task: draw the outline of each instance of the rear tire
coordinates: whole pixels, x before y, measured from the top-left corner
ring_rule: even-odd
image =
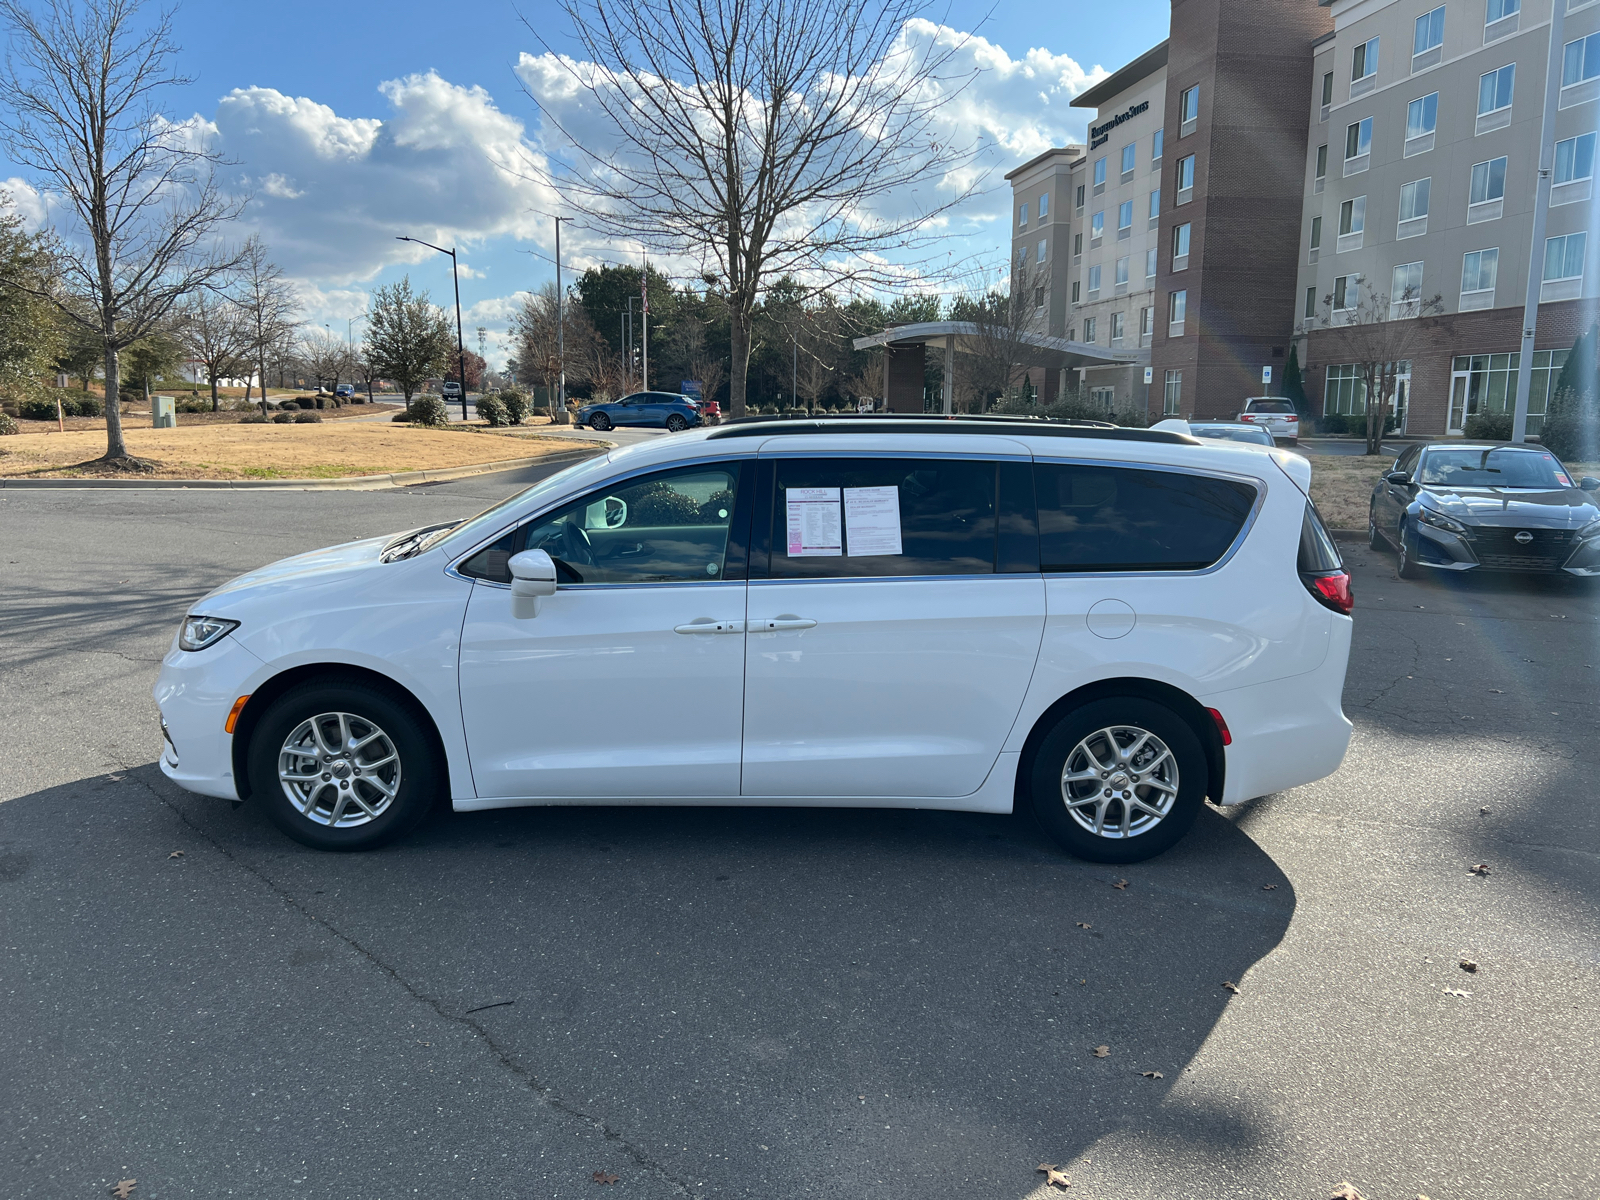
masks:
[[[316,849],[348,851],[374,848],[408,833],[427,815],[440,794],[445,772],[431,731],[409,706],[390,691],[360,680],[334,677],[298,684],[275,701],[254,728],[247,758],[252,794],[264,805],[268,818],[288,837]]]
[[[1093,862],[1128,863],[1146,860],[1169,849],[1189,830],[1200,810],[1208,788],[1208,764],[1198,737],[1189,724],[1165,705],[1140,697],[1120,696],[1093,701],[1065,715],[1046,736],[1034,757],[1027,795],[1036,820],[1064,850],[1077,857]]]
[[[666,420],[666,429],[670,432],[680,432],[687,428],[688,424],[685,418],[678,414],[671,414]]]
[[[1376,550],[1382,550],[1387,544],[1378,527],[1374,511],[1369,507],[1369,548]]]

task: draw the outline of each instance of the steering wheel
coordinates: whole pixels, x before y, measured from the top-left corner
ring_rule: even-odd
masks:
[[[566,521],[560,540],[562,553],[558,557],[575,566],[595,566],[595,559],[591,542],[586,532],[577,521]]]

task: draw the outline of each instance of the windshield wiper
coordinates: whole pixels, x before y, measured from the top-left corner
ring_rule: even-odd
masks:
[[[412,556],[458,526],[462,522],[450,521],[426,526],[399,535],[385,545],[379,556],[380,562],[389,563],[403,560]]]

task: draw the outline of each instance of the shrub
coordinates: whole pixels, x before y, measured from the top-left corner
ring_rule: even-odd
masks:
[[[292,415],[293,423],[300,424],[319,423],[323,420],[319,412],[313,411],[303,411]]]
[[[529,407],[525,395],[514,389],[507,389],[500,392],[499,401],[504,406],[510,425],[521,425],[528,413]]]
[[[393,415],[392,422],[397,423],[410,423],[413,419],[412,413],[408,410],[403,410]]]
[[[19,428],[15,420],[7,414],[0,412],[0,436],[13,435],[19,433]]]
[[[362,405],[368,403],[367,397],[359,394],[353,394],[346,398],[346,402],[353,405]]]
[[[37,420],[54,420],[57,414],[56,402],[39,399],[23,399],[18,404],[18,415],[24,419]]]
[[[1330,435],[1342,435],[1350,432],[1350,417],[1340,414],[1328,414],[1321,417],[1317,421],[1319,432]]]
[[[316,398],[308,396],[294,397],[293,399],[284,403],[292,403],[302,410],[312,410],[318,407],[318,403]]]
[[[505,405],[497,396],[489,395],[482,395],[476,403],[476,410],[480,418],[484,420],[492,427],[500,427],[509,424],[509,415]]]
[[[255,412],[240,416],[239,423],[247,424],[267,424],[269,419],[266,415],[259,412]]]
[[[772,404],[768,404],[760,407],[759,412],[763,415],[777,415],[779,411],[776,405]]]
[[[271,419],[273,423],[282,424],[287,424],[297,420],[301,414],[289,411],[281,411],[273,415]]]
[[[210,402],[196,399],[175,402],[174,408],[177,413],[196,414],[211,412]]]
[[[443,400],[439,396],[425,395],[415,398],[410,409],[412,423],[426,427],[441,428],[448,426],[448,410]]]
[[[104,404],[100,398],[92,396],[81,396],[76,400],[74,407],[76,415],[83,417],[99,417],[104,415]]]
[[[1592,326],[1589,331],[1579,337],[1568,354],[1566,362],[1553,387],[1540,435],[1541,443],[1560,459],[1570,463],[1600,460],[1600,371],[1597,367],[1597,343],[1600,339],[1600,330]]]
[[[1510,440],[1512,426],[1512,415],[1508,413],[1479,413],[1467,419],[1464,428],[1464,433],[1467,438],[1475,440],[1500,441]]]

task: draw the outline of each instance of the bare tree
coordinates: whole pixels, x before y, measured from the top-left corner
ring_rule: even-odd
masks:
[[[879,252],[926,247],[936,218],[974,193],[977,180],[940,190],[951,178],[968,179],[977,143],[952,147],[939,129],[950,102],[973,78],[954,67],[962,45],[929,38],[920,48],[902,37],[906,23],[920,11],[914,0],[798,0],[776,5],[758,0],[643,0],[620,10],[602,0],[562,0],[589,64],[555,53],[589,101],[585,111],[605,116],[614,150],[606,151],[567,133],[574,158],[558,170],[599,230],[660,252],[696,259],[728,307],[731,327],[730,408],[743,415],[756,306],[767,285],[788,274],[804,278],[812,290],[845,281],[890,282]],[[876,202],[922,182],[922,207],[909,215],[882,216]],[[545,121],[560,128],[557,116],[545,107]]]
[[[1039,276],[1024,255],[1011,270],[1005,291],[994,289],[958,298],[952,306],[951,318],[971,324],[970,352],[962,356],[962,370],[958,370],[970,411],[983,411],[992,397],[1004,402],[1027,379],[1026,363],[1036,345],[1031,339],[1039,333],[1035,299]]]
[[[354,362],[356,357],[352,347],[326,330],[314,330],[301,339],[299,356],[312,376],[316,378],[320,390],[325,380],[331,380],[330,390],[336,391],[340,377],[354,377]]]
[[[239,213],[244,201],[222,194],[213,173],[220,160],[192,127],[169,121],[157,103],[163,89],[188,82],[168,65],[175,54],[171,11],[145,17],[143,0],[45,0],[38,12],[23,0],[0,0],[0,16],[8,26],[10,54],[0,75],[0,137],[13,160],[39,175],[70,217],[58,255],[63,277],[48,295],[69,319],[83,324],[103,345],[107,427],[106,463],[120,469],[147,469],[126,453],[119,408],[119,351],[160,325],[180,299],[230,271],[237,258],[214,244],[218,227]]]
[[[521,380],[549,388],[555,385],[559,367],[557,348],[557,292],[554,283],[547,283],[538,293],[526,295],[512,322],[512,334]],[[598,384],[608,391],[626,387],[627,372],[619,357],[613,354],[583,308],[569,299],[561,308],[568,381]]]
[[[238,268],[238,281],[233,293],[247,337],[249,358],[259,375],[262,412],[266,413],[267,361],[275,345],[292,334],[296,324],[297,307],[292,289],[283,278],[281,269],[270,260],[265,247],[258,237],[252,236],[244,244]]]
[[[1417,288],[1408,285],[1395,297],[1368,289],[1362,279],[1353,298],[1347,289],[1342,297],[1331,292],[1323,297],[1321,324],[1329,331],[1327,361],[1354,365],[1365,390],[1367,455],[1381,455],[1385,421],[1394,399],[1399,378],[1412,356],[1421,348],[1423,337],[1419,319],[1444,312],[1440,294],[1422,299]]]
[[[178,311],[178,327],[182,341],[190,359],[204,367],[211,394],[212,412],[219,410],[219,379],[250,373],[250,334],[242,312],[232,300],[202,288],[184,301]]]

